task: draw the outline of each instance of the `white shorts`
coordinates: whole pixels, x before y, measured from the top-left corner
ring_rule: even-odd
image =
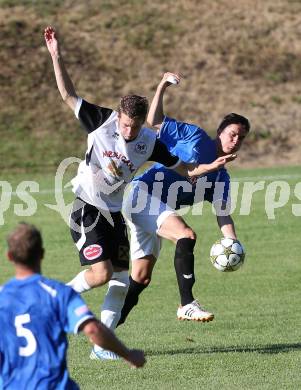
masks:
[[[152,255],[158,259],[161,247],[161,239],[157,233],[161,226],[168,216],[177,214],[174,210],[164,203],[157,199],[154,200],[150,194],[144,192],[143,207],[141,207],[136,211],[132,204],[136,204],[137,200],[137,186],[132,188],[124,202],[123,214],[130,229],[130,252],[132,260],[143,258],[147,255]]]

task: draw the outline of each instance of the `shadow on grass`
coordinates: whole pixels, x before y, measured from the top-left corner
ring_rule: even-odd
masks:
[[[250,353],[272,354],[292,352],[292,351],[301,350],[301,343],[293,343],[289,344],[270,344],[262,346],[239,346],[219,347],[197,348],[192,347],[179,349],[160,351],[153,351],[145,352],[149,356],[169,355],[186,354],[200,354],[223,353],[245,353],[252,352]]]

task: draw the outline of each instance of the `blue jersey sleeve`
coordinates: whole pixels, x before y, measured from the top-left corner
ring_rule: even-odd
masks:
[[[1,343],[1,339],[0,341],[0,390],[3,388],[3,384],[2,377],[1,373],[3,372],[3,351]]]
[[[177,156],[183,161],[187,163],[210,163],[216,159],[216,146],[215,141],[211,139],[205,131],[198,126],[183,122],[178,121],[169,117],[165,117],[158,135],[159,140],[166,145],[169,151],[173,154]]]
[[[87,305],[84,301],[80,296],[80,295],[70,288],[69,294],[67,302],[67,313],[64,326],[64,330],[69,333],[78,333],[79,328],[82,323],[88,319],[95,318],[93,314],[89,309]]]
[[[163,142],[169,147],[171,148],[175,146],[179,140],[188,139],[196,132],[198,132],[199,127],[198,126],[178,121],[172,118],[165,116],[164,120],[160,129],[158,136],[159,139]]]

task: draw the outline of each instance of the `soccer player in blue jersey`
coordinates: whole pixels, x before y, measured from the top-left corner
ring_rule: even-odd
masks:
[[[205,322],[213,320],[214,315],[204,309],[193,296],[192,289],[195,282],[194,269],[194,248],[196,240],[196,234],[175,211],[185,205],[192,205],[203,200],[209,201],[215,206],[218,224],[224,237],[237,238],[233,220],[227,211],[229,206],[228,200],[230,180],[228,173],[224,167],[201,177],[196,180],[186,179],[157,163],[136,179],[134,186],[127,200],[124,212],[129,222],[131,233],[131,248],[132,268],[129,287],[119,324],[123,323],[131,310],[138,302],[139,295],[150,283],[153,268],[160,252],[161,237],[172,241],[176,244],[174,261],[181,301],[177,314],[178,319],[193,320]],[[250,128],[248,119],[240,115],[232,113],[224,117],[217,130],[217,135],[215,139],[211,139],[205,131],[198,126],[178,121],[164,115],[163,104],[163,98],[166,88],[171,84],[168,80],[173,78],[179,83],[179,76],[171,73],[166,73],[159,84],[151,105],[147,119],[148,123],[158,129],[158,139],[166,145],[168,150],[185,162],[209,164],[218,157],[231,153],[236,153],[240,148]]]
[[[0,288],[0,389],[16,389],[20,390],[79,389],[78,385],[70,379],[67,368],[66,358],[67,346],[67,333],[76,333],[83,331],[90,341],[114,352],[121,356],[133,367],[142,367],[145,361],[143,352],[138,350],[130,350],[123,345],[108,328],[96,319],[83,300],[72,288],[56,281],[41,276],[41,262],[44,252],[40,232],[32,225],[21,223],[8,237],[8,257],[15,267],[15,277]]]

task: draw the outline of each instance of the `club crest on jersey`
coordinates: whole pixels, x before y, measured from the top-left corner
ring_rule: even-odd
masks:
[[[139,154],[146,154],[147,150],[147,146],[146,143],[142,142],[138,142],[135,146],[135,152]]]
[[[101,246],[96,244],[92,245],[90,245],[84,249],[83,253],[85,258],[90,261],[95,259],[99,257],[103,252],[103,250]]]

